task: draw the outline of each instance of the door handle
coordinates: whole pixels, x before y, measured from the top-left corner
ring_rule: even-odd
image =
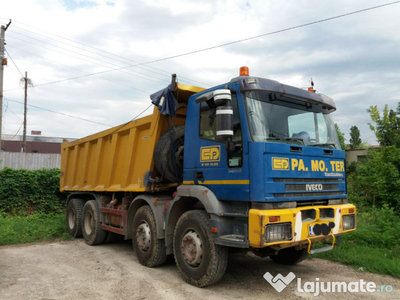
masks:
[[[197,171],[195,174],[195,176],[196,180],[201,181],[202,181],[204,180],[204,176],[203,171]]]

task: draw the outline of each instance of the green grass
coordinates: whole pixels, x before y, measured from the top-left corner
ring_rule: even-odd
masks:
[[[8,245],[33,242],[48,241],[71,239],[66,230],[65,213],[60,214],[34,214],[26,217],[14,216],[10,216],[0,217],[0,245]]]
[[[333,250],[311,256],[311,258],[316,257],[338,262],[355,267],[355,268],[375,273],[385,274],[400,278],[400,218],[388,209],[375,209],[367,213],[358,214],[357,227],[356,231],[346,234],[342,236],[342,245],[336,246]]]

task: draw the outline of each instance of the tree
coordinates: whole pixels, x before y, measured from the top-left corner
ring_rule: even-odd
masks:
[[[350,138],[349,143],[350,141],[350,147],[352,150],[359,149],[362,142],[361,138],[360,137],[360,132],[357,126],[352,126],[350,129]]]
[[[337,123],[335,123],[335,129],[336,129],[340,144],[342,149],[345,150],[346,147],[344,133],[342,133]]]
[[[385,105],[382,117],[376,105],[371,107],[367,111],[370,115],[371,119],[375,124],[368,123],[370,129],[374,132],[376,137],[378,141],[381,146],[389,146],[393,145],[400,148],[400,118],[396,116],[400,113],[400,103],[399,101],[396,113],[393,109],[388,110],[388,105]]]
[[[368,207],[373,206],[382,207],[385,205],[396,210],[397,213],[400,213],[400,193],[398,192],[400,189],[400,149],[393,146],[389,146],[378,149],[370,149],[369,154],[365,163],[359,164],[355,171],[348,177],[348,194],[351,199],[364,207]]]

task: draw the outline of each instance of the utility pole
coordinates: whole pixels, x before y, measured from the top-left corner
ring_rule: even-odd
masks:
[[[0,152],[2,148],[2,124],[3,112],[2,114],[3,106],[3,81],[4,67],[7,63],[7,61],[4,56],[5,36],[5,32],[11,23],[11,19],[8,24],[6,26],[2,25],[1,27],[0,36]]]
[[[25,84],[25,91],[24,108],[24,120],[23,135],[22,152],[25,153],[26,153],[26,135],[27,117],[27,91],[28,81],[27,72],[25,72],[24,82]]]

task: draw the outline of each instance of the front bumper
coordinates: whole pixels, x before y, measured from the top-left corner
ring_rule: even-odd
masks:
[[[342,205],[318,206],[311,206],[289,209],[263,210],[251,209],[249,212],[249,243],[251,247],[258,248],[270,247],[275,250],[302,245],[308,247],[309,253],[312,242],[325,241],[345,233],[356,230],[356,207],[351,204],[340,204]]]

